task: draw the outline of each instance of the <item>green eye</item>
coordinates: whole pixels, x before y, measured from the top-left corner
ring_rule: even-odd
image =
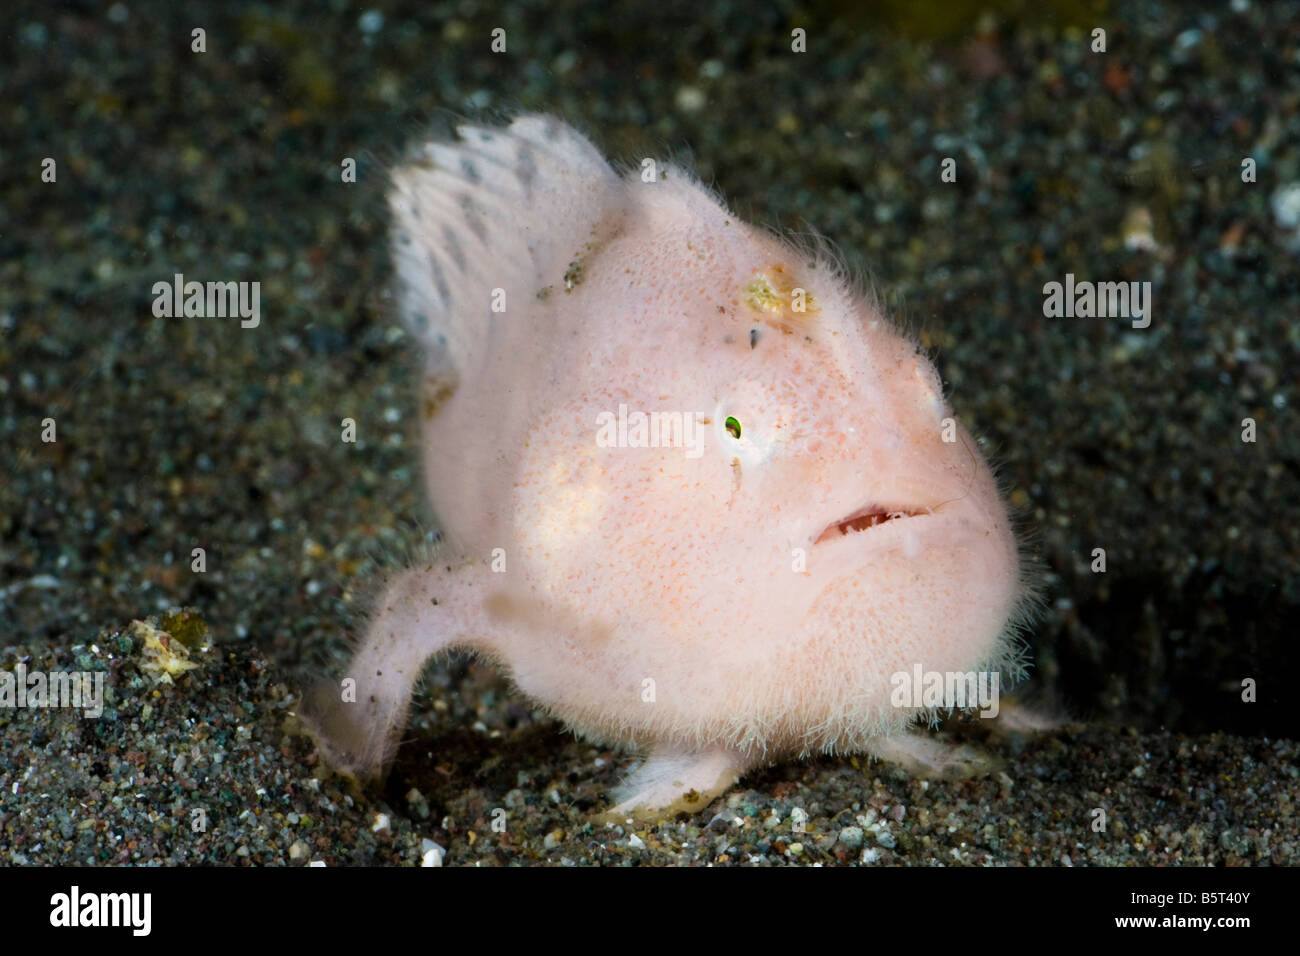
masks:
[[[733,438],[738,439],[741,437],[741,426],[738,420],[733,417],[727,417],[725,421],[725,429],[731,434]]]

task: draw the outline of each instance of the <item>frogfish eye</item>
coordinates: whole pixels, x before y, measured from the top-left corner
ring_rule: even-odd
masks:
[[[741,437],[741,425],[737,419],[729,416],[725,421],[725,429],[731,434],[733,438],[738,439]]]

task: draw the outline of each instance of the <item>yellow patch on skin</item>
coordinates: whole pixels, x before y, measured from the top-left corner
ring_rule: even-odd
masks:
[[[484,602],[484,608],[493,619],[500,623],[510,623],[518,619],[520,615],[520,609],[505,592],[497,592],[488,596]]]
[[[423,402],[423,414],[426,421],[433,418],[441,407],[452,395],[453,389],[450,385],[427,378],[424,383]]]
[[[767,276],[759,273],[744,288],[744,301],[752,310],[778,314],[784,310],[784,301],[771,284]]]
[[[793,332],[795,324],[808,314],[819,311],[820,307],[810,292],[796,284],[783,266],[778,264],[755,273],[742,289],[742,299],[749,308],[763,316],[766,323],[787,332]]]

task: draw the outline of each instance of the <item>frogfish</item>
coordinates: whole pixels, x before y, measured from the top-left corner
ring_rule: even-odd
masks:
[[[701,810],[751,768],[816,753],[874,755],[934,768],[947,760],[947,748],[920,730],[937,713],[934,700],[897,699],[898,675],[1016,671],[1023,659],[1018,629],[1028,593],[1016,536],[994,473],[969,432],[955,419],[932,361],[892,322],[826,242],[802,241],[744,223],[685,167],[650,160],[616,170],[585,136],[554,116],[524,113],[505,125],[462,124],[454,137],[422,142],[393,171],[388,196],[398,309],[421,353],[423,483],[442,532],[442,550],[388,580],[344,676],[355,682],[318,717],[324,759],[357,777],[375,776],[391,762],[422,669],[440,651],[465,649],[505,669],[520,693],[587,740],[637,753],[640,762],[608,800],[613,816]]]

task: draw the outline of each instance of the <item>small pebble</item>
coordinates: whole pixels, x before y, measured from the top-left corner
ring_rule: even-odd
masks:
[[[441,867],[445,858],[446,850],[440,845],[425,837],[421,843],[421,867]]]

